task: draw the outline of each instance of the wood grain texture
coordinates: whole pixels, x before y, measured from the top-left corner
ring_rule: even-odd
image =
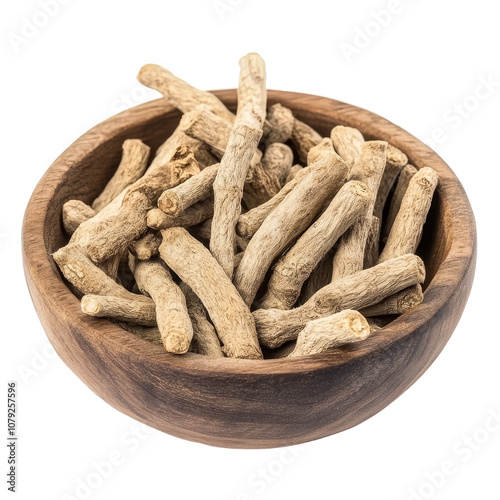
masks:
[[[359,128],[366,138],[385,140],[402,150],[417,169],[428,165],[438,172],[440,179],[418,252],[427,265],[424,303],[400,317],[362,342],[320,354],[292,359],[249,360],[208,358],[197,354],[175,356],[104,319],[88,317],[81,312],[79,301],[69,290],[50,255],[66,242],[61,219],[61,206],[71,198],[91,203],[113,175],[113,169],[120,160],[122,143],[126,138],[139,138],[155,150],[176,127],[180,114],[160,99],[133,108],[109,119],[90,130],[65,151],[48,170],[35,189],[26,211],[23,230],[23,255],[26,278],[35,307],[51,342],[62,359],[94,392],[118,410],[150,426],[181,438],[218,446],[244,448],[261,448],[292,445],[324,437],[357,425],[379,412],[409,388],[435,360],[447,342],[460,318],[472,285],[476,255],[476,231],[471,207],[462,186],[452,171],[435,152],[396,125],[372,113],[337,101],[315,96],[286,92],[268,91],[268,105],[279,102],[293,110],[297,118],[312,126],[324,137],[337,124]],[[215,93],[232,111],[236,109],[236,90],[223,90]]]

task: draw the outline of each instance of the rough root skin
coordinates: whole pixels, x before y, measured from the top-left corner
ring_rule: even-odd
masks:
[[[333,315],[308,322],[303,330],[298,335],[296,346],[294,350],[288,357],[297,357],[307,355],[318,354],[340,346],[361,341],[367,338],[371,332],[370,326],[367,321],[359,312],[351,310],[346,310]]]

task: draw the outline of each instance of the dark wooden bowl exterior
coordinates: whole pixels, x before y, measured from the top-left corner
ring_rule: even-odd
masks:
[[[404,151],[416,167],[430,166],[439,173],[440,181],[419,253],[425,259],[428,275],[424,302],[413,311],[403,315],[362,343],[303,358],[258,361],[209,358],[194,354],[176,356],[127,332],[106,320],[87,316],[81,312],[79,300],[69,291],[50,255],[66,241],[61,220],[61,206],[66,201],[75,197],[90,202],[101,191],[119,160],[122,142],[128,138],[139,138],[155,149],[174,130],[180,115],[161,99],[141,105],[115,116],[93,128],[74,143],[51,166],[36,187],[26,211],[23,229],[23,254],[26,279],[36,310],[52,344],[65,363],[98,395],[118,410],[148,425],[177,437],[217,446],[240,448],[266,448],[296,444],[324,437],[352,427],[373,416],[397,398],[419,378],[437,357],[450,337],[463,311],[472,285],[476,255],[475,221],[468,199],[457,177],[435,152],[396,125],[368,111],[326,98],[289,92],[268,91],[269,104],[280,102],[293,110],[296,116],[326,136],[335,123],[357,127],[366,137],[385,140]],[[214,93],[234,110],[236,102],[236,90],[222,90]]]

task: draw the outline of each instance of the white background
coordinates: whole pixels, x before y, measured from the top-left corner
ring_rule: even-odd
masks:
[[[2,346],[2,370],[19,384],[19,454],[18,499],[118,498],[295,499],[299,498],[400,500],[426,498],[446,500],[499,499],[500,424],[485,430],[489,414],[500,413],[500,331],[498,319],[498,218],[500,85],[498,11],[492,0],[456,1],[407,0],[317,1],[221,0],[218,10],[212,0],[162,2],[150,0],[65,0],[44,26],[26,33],[26,20],[44,21],[38,0],[3,2],[1,21],[1,218],[0,222]],[[465,186],[477,218],[479,241],[478,265],[473,291],[459,326],[438,360],[411,389],[378,415],[352,430],[289,450],[225,450],[187,442],[138,425],[97,398],[51,351],[25,286],[21,260],[20,240],[23,211],[37,182],[56,157],[91,126],[125,108],[156,97],[156,92],[142,89],[135,79],[138,69],[148,61],[160,64],[202,89],[236,87],[239,58],[248,51],[258,51],[268,63],[268,87],[324,95],[364,107],[391,120],[422,139],[440,136],[434,148],[451,166]],[[482,78],[495,82],[480,102],[473,97]],[[120,456],[112,471],[97,476],[95,465]],[[374,21],[377,12],[399,5],[388,21]],[[446,461],[453,472],[444,478],[438,472]],[[353,45],[357,51],[347,58],[342,43]],[[76,486],[90,479],[90,491]],[[370,21],[367,40],[360,35]],[[6,464],[6,447],[0,458]],[[465,104],[463,116],[457,110]]]

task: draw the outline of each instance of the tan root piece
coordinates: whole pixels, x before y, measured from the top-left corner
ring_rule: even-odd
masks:
[[[388,143],[387,154],[387,162],[392,166],[399,168],[403,168],[408,162],[408,158],[402,151]]]
[[[210,217],[202,222],[193,226],[189,227],[190,234],[200,240],[210,240],[211,234],[211,230],[212,218]],[[187,227],[185,226],[178,226],[181,227]]]
[[[150,147],[145,144],[140,140],[136,139],[126,139],[122,147],[123,151],[120,163],[116,171],[99,196],[93,201],[92,208],[97,212],[101,211],[107,205],[126,188],[138,180],[143,175],[146,170],[150,152]]]
[[[208,319],[206,311],[202,303],[195,293],[185,284],[181,283],[180,287],[185,295],[188,312],[193,328],[193,338],[191,344],[191,349],[197,353],[213,357],[225,357],[221,345],[214,328]]]
[[[417,284],[390,296],[378,303],[372,306],[365,308],[360,311],[364,316],[376,316],[400,314],[412,309],[423,302],[424,297],[421,285]]]
[[[263,358],[258,341],[252,314],[241,298],[225,272],[207,249],[183,228],[173,228],[162,231],[163,242],[160,248],[160,255],[167,264],[193,291],[201,300],[209,315],[224,346],[223,351],[228,357],[256,359]]]
[[[78,200],[70,200],[63,204],[62,215],[63,226],[67,234],[71,236],[81,224],[94,217],[95,211],[88,205],[82,201]]]
[[[187,309],[185,296],[179,287],[173,280],[171,274],[159,260],[140,261],[131,257],[131,267],[141,292],[150,296],[154,301],[156,308],[156,321],[161,334],[163,345],[167,351],[176,354],[182,354],[188,352],[193,334],[193,328]]]
[[[225,151],[227,144],[233,125],[233,123],[221,117],[216,115],[203,106],[196,108],[192,111],[183,115],[180,122],[179,127],[185,134],[192,138],[200,140],[209,145],[212,150],[217,157],[221,158]]]
[[[86,314],[91,316],[108,318],[126,322],[132,322],[139,325],[148,326],[157,326],[155,303],[151,300],[144,300],[146,297],[138,295],[128,298],[108,296],[90,295],[84,295],[81,301],[81,310]]]
[[[214,195],[214,212],[210,245],[211,252],[229,277],[232,277],[234,266],[234,254],[235,228],[241,212],[241,202],[245,180],[252,159],[262,134],[262,130],[251,123],[256,120],[251,118],[247,112],[243,116],[239,116],[232,131],[225,154],[222,159],[213,185]]]
[[[286,143],[291,137],[294,124],[294,119],[292,111],[278,103],[276,103],[269,107],[267,114],[267,121],[269,122],[271,129],[265,140],[265,145],[266,147],[273,143]]]
[[[318,290],[331,283],[332,271],[332,264],[333,256],[329,253],[324,256],[313,271],[303,287],[299,300],[299,305],[305,304]]]
[[[400,209],[396,217],[384,248],[379,258],[379,262],[383,262],[403,254],[415,252],[421,239],[424,224],[426,220],[431,204],[434,192],[438,182],[438,174],[432,169],[428,167],[424,167],[414,175],[409,184],[401,203]]]
[[[303,164],[307,164],[307,157],[309,150],[321,142],[322,138],[320,134],[316,132],[313,128],[299,120],[295,119],[292,131],[291,140],[297,152],[299,159]]]
[[[166,215],[178,216],[188,208],[197,202],[205,199],[213,194],[213,184],[218,171],[219,165],[215,164],[205,169],[179,185],[163,192],[158,200],[158,206]]]
[[[115,218],[120,209],[122,202],[127,190],[123,190],[116,198],[93,217],[81,223],[70,238],[69,244],[77,244],[84,249],[91,235],[102,229],[102,227]]]
[[[409,254],[391,260],[336,281],[322,288],[302,306],[290,310],[268,309],[259,309],[253,313],[261,344],[267,347],[275,348],[290,340],[296,339],[299,332],[309,321],[328,316],[346,309],[358,310],[375,304],[389,296],[403,289],[423,282],[425,278],[425,267],[421,259],[417,255]]]
[[[118,251],[118,253],[110,257],[106,260],[98,264],[98,267],[104,271],[108,276],[110,276],[113,280],[118,281],[117,279],[120,265],[124,253],[128,253],[126,249]]]
[[[252,209],[266,202],[275,196],[280,191],[281,187],[279,180],[274,174],[267,171],[258,163],[249,170],[243,189],[243,200],[247,209]]]
[[[147,230],[146,214],[156,202],[161,193],[167,188],[174,187],[199,172],[199,167],[193,153],[186,147],[179,147],[171,161],[165,165],[149,171],[128,189],[116,217],[109,219],[88,236],[88,240],[84,250],[94,262],[98,263],[102,262],[126,247],[133,241],[144,235]]]
[[[386,155],[387,143],[383,141],[370,141],[362,144],[361,153],[351,170],[351,179],[357,180],[366,184],[371,193],[372,199],[365,212],[360,218],[342,237],[334,257],[332,281],[346,277],[363,269],[366,244],[372,220],[372,213],[379,184],[383,174],[386,161]]]
[[[147,226],[156,230],[165,229],[173,227],[190,227],[199,224],[204,221],[213,216],[214,210],[214,201],[213,197],[211,197],[196,203],[188,208],[178,216],[174,216],[168,215],[159,209],[152,209],[147,214]]]
[[[60,268],[65,278],[83,294],[99,295],[121,297],[128,299],[133,299],[139,297],[127,290],[107,275],[103,270],[99,268],[86,256],[78,245],[74,244],[69,244],[56,251],[52,256]],[[142,299],[147,302],[153,302],[144,296]]]
[[[207,144],[219,159],[224,155],[234,123],[232,123],[217,116],[203,107],[199,107],[191,112],[183,116],[178,127],[189,136],[200,140]],[[251,163],[252,167],[258,164],[262,158],[262,154],[260,150],[256,150],[252,158]]]
[[[242,251],[238,253],[235,255],[234,263],[234,265],[235,271],[239,265],[240,264],[244,254],[244,251]]]
[[[386,241],[401,205],[402,200],[410,181],[417,172],[417,170],[413,165],[408,164],[401,170],[397,184],[391,200],[389,210],[384,225],[382,236],[382,240]]]
[[[237,92],[238,98],[237,117],[248,114],[253,118],[253,122],[247,116],[246,120],[254,126],[262,128],[266,117],[267,94],[266,83],[266,69],[265,62],[259,54],[255,53],[248,53],[239,60],[240,71],[239,78],[239,83]]]
[[[188,136],[182,131],[179,124],[170,137],[159,147],[153,160],[147,171],[148,172],[160,166],[162,166],[170,162],[175,154],[178,148],[182,146],[187,146],[193,153],[199,164],[200,170],[217,162],[217,158],[213,155],[209,146],[200,140]]]
[[[322,155],[326,152],[335,152],[331,138],[323,138],[320,143],[310,149],[307,155],[307,164],[309,165],[319,160]]]
[[[289,243],[308,227],[325,202],[337,192],[346,180],[348,167],[335,152],[324,155],[318,162],[308,167],[309,171],[305,177],[266,218],[249,243],[242,260],[236,272],[234,282],[246,304],[250,306],[272,262],[285,248]]]
[[[360,131],[356,128],[339,125],[332,129],[331,134],[333,145],[337,153],[352,167],[356,162],[360,156],[362,147],[365,141]]]
[[[238,249],[242,252],[244,252],[246,249],[249,243],[249,240],[236,235],[236,243],[237,249]]]
[[[160,92],[168,101],[171,105],[184,113],[188,112],[203,103],[214,113],[230,121],[234,121],[234,114],[230,112],[222,102],[213,94],[209,92],[199,90],[174,75],[169,71],[162,67],[154,64],[148,64],[142,67],[137,77],[138,81],[144,85]]]
[[[278,262],[269,280],[267,291],[261,302],[261,307],[265,309],[273,308],[282,309],[289,309],[294,305],[300,294],[301,289],[304,282],[341,235],[366,211],[372,196],[366,185],[358,181],[350,181],[342,187],[322,215],[305,232],[294,245]]]
[[[367,338],[371,332],[370,326],[367,321],[359,312],[352,310],[346,310],[327,317],[308,322],[303,330],[298,335],[295,349],[288,357],[296,357],[321,353],[333,348],[361,341]]]
[[[309,168],[303,168],[296,176],[293,180],[286,184],[275,196],[265,203],[256,207],[241,215],[238,221],[236,228],[237,234],[242,237],[247,239],[251,239],[266,218],[272,211],[278,207],[285,198],[302,180],[310,171]]]
[[[380,224],[378,217],[372,215],[371,221],[368,232],[365,250],[364,259],[364,268],[368,268],[373,266],[377,263],[379,255]]]
[[[302,165],[296,164],[292,166],[286,179],[285,184],[286,184],[290,183],[301,170],[303,170],[303,169]]]
[[[387,148],[387,160],[383,176],[380,184],[374,209],[374,215],[378,217],[381,223],[382,221],[382,215],[385,204],[394,183],[401,171],[408,162],[407,156],[398,149],[389,144]]]
[[[136,257],[140,260],[149,260],[158,254],[159,250],[159,246],[161,243],[161,235],[157,233],[153,232],[147,232],[146,235],[139,239],[134,241],[129,245],[128,250]]]
[[[277,177],[280,183],[280,187],[284,185],[293,163],[293,153],[290,147],[284,144],[277,142],[269,145],[266,149],[262,158],[262,166],[267,172]]]

